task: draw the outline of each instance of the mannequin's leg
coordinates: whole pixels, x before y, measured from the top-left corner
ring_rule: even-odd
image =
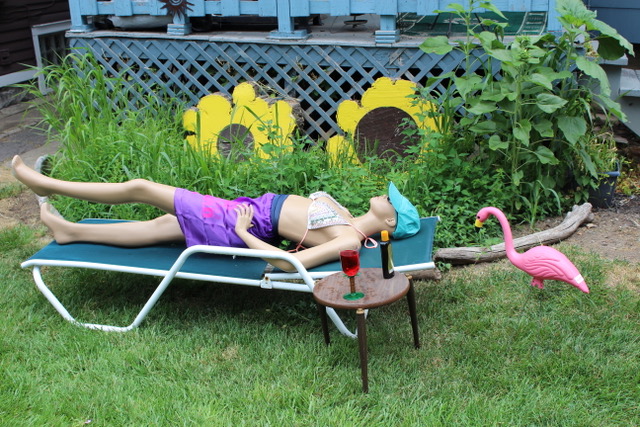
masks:
[[[25,165],[19,156],[14,156],[12,163],[13,173],[16,178],[40,196],[45,196],[56,194],[94,202],[107,204],[144,203],[154,206],[168,213],[174,214],[174,197],[175,187],[165,185],[141,179],[137,179],[121,183],[81,183],[58,180],[41,174]]]
[[[44,203],[41,207],[41,218],[43,222],[52,232],[56,241],[60,244],[76,242],[87,242],[129,247],[145,246],[163,243],[184,241],[184,237],[176,217],[168,214],[150,221],[130,222],[123,222],[107,224],[92,224],[72,223],[55,214],[48,203]]]

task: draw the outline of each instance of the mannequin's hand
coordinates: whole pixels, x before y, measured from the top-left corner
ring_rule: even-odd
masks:
[[[237,219],[235,227],[236,234],[247,230],[253,226],[252,221],[254,213],[254,209],[252,205],[244,204],[240,204],[234,209],[237,213]]]

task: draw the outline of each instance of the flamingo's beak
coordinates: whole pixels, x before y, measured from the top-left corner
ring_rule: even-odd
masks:
[[[582,276],[583,275],[578,274],[578,275],[574,280],[575,283],[570,283],[572,284],[580,290],[585,293],[590,293],[589,289],[587,285]]]
[[[482,228],[484,223],[479,219],[476,219],[475,224],[475,226],[477,229]]]

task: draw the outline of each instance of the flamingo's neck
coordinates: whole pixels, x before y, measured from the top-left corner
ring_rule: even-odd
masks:
[[[502,228],[505,242],[505,248],[507,256],[512,261],[519,256],[514,247],[512,232],[508,221],[506,217],[500,210],[493,208],[488,208],[489,213],[497,218]]]

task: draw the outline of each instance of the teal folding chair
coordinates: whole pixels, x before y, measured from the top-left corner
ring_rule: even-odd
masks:
[[[269,251],[200,245],[187,248],[183,245],[160,245],[136,248],[127,248],[96,244],[78,243],[60,245],[53,241],[20,265],[24,268],[31,268],[36,285],[46,298],[65,319],[75,324],[91,329],[122,332],[128,331],[140,325],[166,289],[175,278],[260,287],[264,289],[273,289],[306,292],[312,292],[316,280],[342,270],[338,261],[307,270],[291,253],[276,253]],[[45,283],[42,267],[67,267],[93,269],[161,277],[160,283],[129,326],[114,326],[80,322],[73,317]],[[421,229],[419,233],[407,239],[392,241],[395,267],[397,272],[406,273],[436,268],[432,258],[433,240],[438,217],[421,218]],[[363,268],[381,266],[379,250],[362,248],[361,253],[361,264]],[[296,273],[287,273],[274,268],[261,258],[284,259],[296,268]],[[354,337],[334,310],[329,309],[327,313],[340,332],[348,336]],[[80,221],[84,223],[107,223],[116,221],[91,219]]]

